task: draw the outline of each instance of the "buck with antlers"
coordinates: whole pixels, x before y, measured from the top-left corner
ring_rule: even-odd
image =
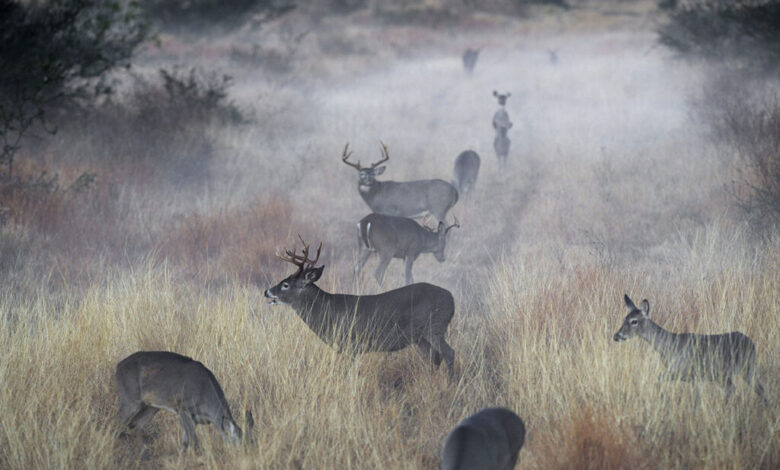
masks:
[[[452,294],[445,289],[426,283],[418,283],[376,295],[359,296],[339,293],[329,293],[316,286],[315,282],[321,277],[324,266],[316,266],[321,250],[321,243],[314,259],[309,259],[309,246],[301,239],[303,250],[301,256],[294,250],[286,250],[285,255],[276,254],[279,258],[296,266],[297,271],[266,291],[264,295],[273,304],[282,303],[290,305],[313,332],[325,343],[333,346],[340,352],[396,351],[413,344],[432,362],[434,369],[438,368],[443,358],[447,365],[450,377],[454,377],[454,352],[445,339],[446,331],[454,313],[454,302]]]
[[[392,258],[401,258],[405,260],[405,276],[406,284],[413,284],[412,268],[415,261],[421,253],[433,253],[437,261],[444,262],[447,237],[449,230],[455,227],[460,227],[456,218],[454,224],[447,227],[440,221],[436,230],[420,225],[412,219],[378,214],[370,214],[362,219],[357,225],[359,250],[358,261],[355,268],[355,276],[356,280],[371,254],[378,253],[380,260],[374,276],[381,287],[385,272]]]
[[[361,166],[359,160],[356,164],[349,162],[349,143],[345,146],[342,156],[342,162],[354,168],[359,172],[359,183],[358,188],[361,196],[374,213],[404,217],[417,217],[429,213],[439,221],[443,221],[447,213],[455,204],[458,200],[458,192],[452,184],[440,179],[419,180],[406,182],[384,181],[377,181],[376,176],[381,175],[387,167],[380,165],[389,159],[389,154],[386,146],[380,142],[383,158],[367,167]]]

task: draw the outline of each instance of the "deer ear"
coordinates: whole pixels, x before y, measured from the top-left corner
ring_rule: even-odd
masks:
[[[384,166],[380,166],[374,170],[374,174],[376,175],[380,175],[385,171],[386,167]]]
[[[630,312],[636,309],[636,307],[633,302],[627,294],[624,294],[624,300],[625,304],[629,311]]]
[[[644,299],[641,304],[641,311],[644,316],[648,317],[649,315],[650,310],[649,303],[647,299]]]
[[[304,276],[304,280],[308,283],[312,283],[317,281],[321,277],[324,267],[324,265],[317,268],[311,268],[305,271]]]

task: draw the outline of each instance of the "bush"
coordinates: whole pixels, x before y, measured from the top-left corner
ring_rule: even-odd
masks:
[[[232,82],[230,77],[196,68],[187,69],[175,68],[170,70],[160,69],[157,80],[136,75],[132,91],[122,100],[110,101],[95,109],[89,118],[74,125],[85,128],[76,134],[85,133],[98,146],[95,153],[101,157],[110,156],[118,162],[127,164],[140,180],[150,178],[176,183],[197,183],[209,175],[211,161],[216,152],[209,131],[213,124],[227,125],[246,122],[245,114],[229,100],[227,91]]]
[[[658,28],[660,42],[686,56],[695,56],[716,60],[730,60],[740,67],[746,67],[758,71],[776,72],[780,66],[780,0],[757,1],[753,0],[709,0],[695,3],[674,11],[670,16],[669,21]]]
[[[730,189],[739,207],[745,211],[755,228],[772,230],[780,224],[780,94],[777,90],[746,80],[741,76],[726,75],[715,80],[707,88],[699,108],[713,132],[713,137],[720,144],[726,145],[735,152],[736,173]]]
[[[55,130],[45,124],[48,113],[77,104],[83,99],[89,99],[112,92],[106,73],[120,66],[129,66],[129,61],[137,47],[146,37],[147,28],[144,22],[139,20],[136,3],[105,0],[70,0],[35,2],[0,0],[0,119],[0,163],[7,165],[7,176],[12,176],[14,156],[25,133],[38,123],[51,132]]]

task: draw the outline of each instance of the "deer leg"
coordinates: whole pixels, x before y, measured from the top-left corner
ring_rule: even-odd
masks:
[[[179,412],[181,423],[184,429],[184,433],[182,437],[182,444],[185,449],[191,444],[195,450],[199,449],[199,445],[195,430],[195,424],[191,415],[187,410],[181,409]]]
[[[405,258],[405,274],[406,284],[412,284],[413,282],[412,270],[413,264],[416,258],[417,257],[407,256]]]
[[[389,264],[392,259],[392,256],[385,256],[380,258],[380,262],[375,272],[375,277],[379,285],[382,286],[385,272]]]
[[[444,359],[447,365],[450,378],[454,379],[455,375],[454,370],[454,359],[455,355],[454,351],[444,339],[442,335],[437,337],[429,338],[425,338],[430,344]]]
[[[439,367],[441,363],[442,359],[441,355],[437,351],[433,349],[430,343],[424,338],[420,338],[420,339],[416,344],[423,356],[431,362],[431,372],[434,373]]]
[[[131,428],[142,429],[157,413],[160,409],[148,406],[146,406],[136,414],[129,423]]]
[[[127,401],[120,398],[119,411],[118,409],[117,415],[118,419],[122,426],[128,425],[133,418],[145,408],[145,404],[139,401],[135,402]]]
[[[357,282],[360,272],[364,266],[371,254],[371,251],[367,249],[359,249],[359,257],[358,261],[355,266],[354,275],[355,282],[356,280]]]

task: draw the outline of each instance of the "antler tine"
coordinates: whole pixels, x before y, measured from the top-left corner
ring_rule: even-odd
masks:
[[[298,236],[302,244],[304,245],[302,259],[304,263],[308,264],[308,268],[314,267],[318,260],[321,254],[322,242],[319,244],[315,258],[311,261],[308,257],[310,245],[305,242],[299,234]]]
[[[315,258],[309,262],[309,267],[315,267],[316,264],[321,254],[322,242],[319,243],[319,244]]]
[[[454,224],[450,226],[445,230],[445,235],[450,229],[455,228],[460,228],[460,226],[456,217],[453,215],[454,220]]]
[[[389,153],[386,145],[380,139],[380,144],[383,156],[383,158],[379,161],[371,165],[371,168],[374,168],[388,160],[389,160]]]
[[[349,151],[348,150],[349,143],[346,143],[342,156],[342,162],[358,170],[361,170],[362,168],[359,161],[355,164],[348,161],[349,157],[353,154]]]

